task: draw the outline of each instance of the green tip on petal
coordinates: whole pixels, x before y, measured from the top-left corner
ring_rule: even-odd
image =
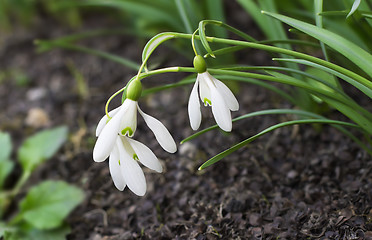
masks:
[[[197,55],[194,57],[193,64],[195,69],[198,73],[202,73],[206,72],[207,66],[206,68],[206,63],[204,59],[201,55]]]
[[[121,131],[121,134],[125,136],[128,132],[128,134],[129,137],[133,136],[133,130],[129,127],[126,128]]]
[[[205,106],[209,106],[207,105],[212,106],[212,104],[211,100],[210,100],[206,98],[204,98],[204,102],[203,100]]]
[[[140,80],[135,80],[131,82],[127,88],[126,92],[126,96],[129,100],[130,99],[134,101],[137,101],[140,97],[142,93],[142,82],[141,84]]]
[[[133,159],[137,161],[139,161],[139,159],[137,155],[138,154],[133,154]]]

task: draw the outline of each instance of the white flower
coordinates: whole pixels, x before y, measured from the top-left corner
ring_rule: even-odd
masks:
[[[209,74],[208,71],[202,73],[198,73],[197,78],[190,95],[188,106],[188,110],[190,122],[191,126],[193,130],[197,130],[199,128],[201,121],[201,116],[200,105],[198,97],[198,92],[197,90],[199,86],[199,95],[201,100],[205,106],[211,106],[214,117],[219,127],[225,131],[231,131],[232,127],[232,122],[230,110],[233,111],[237,111],[239,108],[239,104],[235,97],[231,91],[226,85]]]
[[[102,162],[108,157],[113,150],[118,135],[131,137],[135,133],[137,125],[137,110],[141,115],[150,129],[151,129],[162,148],[168,152],[173,153],[177,150],[176,144],[171,135],[164,125],[158,120],[153,117],[146,114],[138,107],[138,102],[130,99],[126,99],[121,106],[109,112],[110,119],[108,122],[108,117],[105,115],[100,121],[96,130],[96,135],[98,138],[93,151],[93,159],[97,162]]]
[[[111,176],[113,180],[114,184],[118,190],[123,191],[126,185],[134,193],[139,196],[143,196],[146,192],[146,182],[144,174],[141,168],[138,163],[138,161],[147,167],[158,172],[162,172],[162,167],[159,161],[155,155],[148,147],[143,144],[128,137],[124,136],[117,136],[114,146],[110,154],[109,161],[109,167]]]

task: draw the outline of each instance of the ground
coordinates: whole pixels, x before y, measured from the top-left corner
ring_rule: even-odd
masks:
[[[164,152],[141,119],[135,137],[150,147],[159,158],[164,168],[164,173],[159,174],[144,168],[148,187],[145,197],[138,197],[127,189],[120,193],[114,186],[110,176],[107,162],[95,163],[92,158],[96,125],[103,114],[104,105],[108,97],[125,83],[135,72],[110,61],[86,54],[61,49],[41,54],[35,52],[34,39],[58,37],[73,32],[67,29],[55,29],[52,22],[45,22],[42,28],[37,28],[33,32],[18,29],[2,40],[0,51],[0,65],[2,71],[6,70],[7,76],[0,86],[0,129],[10,132],[17,147],[26,136],[46,127],[68,125],[70,134],[69,141],[58,154],[35,172],[28,186],[45,179],[62,179],[82,188],[86,195],[84,202],[74,210],[67,220],[71,227],[68,239],[218,239],[372,239],[372,162],[370,156],[340,132],[329,126],[296,126],[280,129],[257,140],[211,167],[201,171],[196,170],[204,161],[239,141],[253,135],[266,127],[287,119],[292,116],[257,117],[234,124],[232,133],[226,134],[216,130],[179,146],[175,155]],[[140,100],[141,108],[149,114],[161,120],[168,128],[178,143],[193,132],[189,126],[187,114],[187,103],[191,85],[152,95]],[[240,103],[240,110],[234,116],[259,110],[291,106],[269,91],[253,85],[241,85],[241,90],[235,93]],[[139,62],[141,49],[145,43],[132,37],[122,36],[107,36],[86,40],[83,44],[120,55]],[[79,92],[71,68],[80,72],[84,78],[89,94],[85,95]],[[158,81],[176,82],[181,78],[173,73],[153,81],[144,82],[145,87],[153,85]],[[204,109],[202,128],[215,124],[209,109]],[[265,54],[257,56],[257,51],[248,51],[247,58],[256,58],[251,62],[270,61]],[[183,59],[178,61],[185,66],[191,66],[191,62]],[[17,77],[15,72],[21,72],[27,78]],[[339,113],[331,112],[331,117],[340,118]],[[172,64],[178,60],[168,59],[166,64]],[[94,20],[89,27],[94,28]],[[117,99],[112,105],[118,105]],[[18,177],[16,172],[12,178]]]

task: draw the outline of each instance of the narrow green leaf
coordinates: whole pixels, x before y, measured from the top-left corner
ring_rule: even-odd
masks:
[[[336,16],[345,17],[348,13],[347,11],[343,10],[341,11],[323,11],[318,13],[319,16]]]
[[[305,60],[301,59],[293,59],[279,58],[275,58],[272,60],[283,61],[287,61],[296,62],[296,63],[305,65],[309,66],[325,71],[342,79],[357,88],[365,94],[370,98],[372,98],[372,89],[369,88],[357,81],[352,78],[345,75],[327,67],[322,65]]]
[[[320,28],[323,28],[323,17],[320,15],[318,14],[321,13],[323,10],[323,0],[315,0],[314,3],[314,12],[315,16],[316,26]],[[321,48],[324,56],[327,61],[329,61],[328,52],[327,54],[326,48],[323,42],[320,42]]]
[[[302,21],[297,20],[289,17],[274,13],[264,12],[263,13],[275,18],[305,33],[323,42],[343,55],[358,66],[372,78],[372,55],[367,52],[352,42],[328,30],[321,28],[315,26]],[[372,83],[369,81],[368,86]]]
[[[319,44],[307,41],[297,40],[285,39],[287,40],[269,40],[259,41],[256,43],[267,44],[285,43],[289,44],[296,45],[310,46],[318,48],[319,46]],[[230,47],[227,47],[214,50],[214,55],[220,55],[227,54],[233,52],[239,51],[243,49],[249,48],[250,47],[240,46],[234,46]],[[210,56],[208,53],[204,55],[204,58],[206,58]],[[256,40],[252,41],[255,42],[256,42]]]
[[[210,46],[206,37],[205,28],[206,22],[204,21],[200,21],[199,24],[199,28],[198,26],[200,39],[202,43],[202,44],[207,52],[209,53],[211,57],[215,58],[215,56]]]
[[[372,14],[362,14],[363,17],[372,19]]]
[[[21,218],[34,227],[41,230],[57,228],[62,225],[63,221],[74,208],[80,203],[81,203],[84,197],[84,193],[78,188],[62,181],[45,181],[40,184],[31,188],[27,195],[20,203],[20,214]]]
[[[62,126],[56,128],[42,131],[28,138],[21,146],[18,151],[18,158],[24,171],[32,171],[40,164],[54,155],[66,140],[68,131],[66,126]]]
[[[35,39],[34,44],[38,46],[38,51],[43,51],[50,50],[54,48],[62,48],[70,50],[82,52],[97,56],[111,60],[129,68],[136,70],[138,70],[140,66],[136,63],[131,60],[122,57],[106,52],[95,49],[85,47],[76,45],[61,41],[57,40],[48,41],[40,40],[36,40]]]
[[[182,20],[185,27],[186,32],[191,34],[193,33],[193,29],[192,24],[190,20],[188,14],[187,16],[187,11],[185,6],[184,4],[184,0],[175,0],[176,5],[180,16]]]
[[[346,17],[347,18],[351,16],[358,8],[361,2],[361,0],[355,0],[349,13]]]
[[[208,19],[213,20],[221,21],[222,22],[226,22],[223,3],[223,0],[206,0],[206,6]],[[214,36],[225,38],[227,37],[227,33],[224,29],[216,27],[212,27],[213,35]]]
[[[150,39],[145,46],[142,53],[142,61],[146,61],[155,49],[162,43],[170,39],[172,39],[176,37],[175,33],[165,32],[157,35]]]
[[[357,125],[345,122],[326,119],[307,119],[303,120],[295,120],[277,124],[267,128],[259,133],[239,143],[224,151],[220,153],[208,160],[203,164],[199,167],[199,170],[205,169],[207,167],[219,161],[232,153],[245,146],[251,142],[265,134],[275,130],[276,129],[283,127],[294,125],[303,124],[311,124],[316,123],[341,125],[350,127],[359,128]]]
[[[260,10],[257,4],[252,0],[236,0],[255,21],[259,26],[262,31],[264,31],[265,35],[268,36],[270,35],[270,24],[268,24],[268,18],[267,18],[261,14],[260,15]]]
[[[276,87],[271,84],[266,83],[262,81],[251,78],[240,77],[236,76],[226,75],[215,75],[215,77],[221,80],[232,81],[236,81],[241,82],[248,83],[260,86],[274,92],[280,96],[294,104],[296,103],[296,100],[291,96],[282,90]],[[195,82],[196,77],[194,75],[192,78],[188,77],[176,83],[167,84],[160,86],[147,89],[146,89],[142,92],[142,96],[146,96],[146,95],[154,93],[168,89],[186,85],[190,84]]]
[[[128,1],[130,0],[123,1],[107,0],[103,1],[99,0],[86,0],[84,1],[74,1],[76,5],[83,6],[90,6],[109,7],[113,8],[129,13],[134,14],[148,21],[156,22],[160,23],[167,24],[174,29],[182,30],[182,24],[177,17],[176,12],[167,11],[169,9],[173,9],[174,5],[171,1],[167,6],[157,7],[152,4],[158,1],[153,1],[145,3],[138,1]]]
[[[301,110],[287,109],[266,109],[268,110],[263,110],[249,113],[238,117],[233,119],[232,118],[232,122],[236,122],[244,119],[253,117],[257,116],[266,115],[287,114],[292,114],[305,117],[312,118],[324,118],[321,116],[311,112]],[[182,144],[195,138],[205,133],[218,128],[217,124],[197,132],[186,138],[181,141],[181,145]]]
[[[306,68],[305,72],[322,80],[322,82],[315,80],[312,78],[306,78],[306,81],[310,83],[312,85],[316,87],[321,88],[328,91],[335,92],[335,89],[339,88],[338,87],[338,85],[333,75],[330,74],[326,72],[316,68]],[[317,102],[323,102],[323,100],[313,95],[312,95]]]
[[[311,92],[315,95],[322,100],[342,113],[356,123],[368,133],[372,135],[372,131],[371,124],[372,126],[372,121],[367,118],[372,115],[367,112],[367,116],[363,116],[365,115],[361,114],[366,112],[364,109],[354,104],[354,102],[335,92],[331,92],[328,90],[320,88],[314,88],[318,90]],[[271,71],[270,73],[276,77],[282,79],[286,79],[292,81],[296,81],[296,79],[281,73]],[[331,89],[332,89],[331,85],[326,85]]]

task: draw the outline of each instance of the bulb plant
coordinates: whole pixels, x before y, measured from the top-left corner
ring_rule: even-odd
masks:
[[[206,161],[199,169],[203,169],[215,163],[258,138],[279,128],[303,124],[329,124],[345,134],[371,155],[372,114],[368,108],[355,100],[346,90],[353,88],[368,101],[372,98],[372,58],[371,33],[372,27],[370,23],[372,12],[367,3],[352,0],[348,11],[339,10],[343,5],[339,2],[334,5],[335,11],[323,11],[324,7],[331,8],[331,3],[320,0],[297,2],[307,10],[307,14],[298,13],[297,18],[279,14],[278,9],[293,5],[293,1],[284,1],[281,7],[271,0],[255,1],[246,1],[237,1],[250,14],[269,40],[259,41],[248,34],[219,20],[202,20],[195,29],[190,29],[193,24],[187,17],[187,10],[180,0],[178,7],[185,17],[181,20],[188,26],[188,30],[183,32],[163,32],[149,39],[142,52],[142,64],[136,64],[118,56],[74,45],[71,39],[77,40],[81,37],[76,35],[55,40],[37,42],[39,49],[44,50],[60,47],[86,52],[115,61],[138,71],[123,87],[110,97],[106,104],[105,115],[98,123],[96,134],[98,138],[93,153],[93,158],[97,163],[109,158],[109,169],[115,185],[121,191],[126,186],[137,195],[142,196],[146,191],[146,182],[138,162],[158,172],[162,171],[161,165],[151,150],[136,140],[137,110],[154,133],[161,147],[168,152],[174,153],[177,147],[170,133],[160,121],[144,113],[138,106],[142,96],[166,89],[187,85],[191,85],[187,111],[192,129],[198,130],[201,122],[200,101],[207,107],[211,107],[217,125],[199,131],[183,140],[181,143],[192,140],[204,133],[217,128],[230,133],[234,128],[234,122],[263,115],[288,114],[293,115],[293,120],[277,123],[234,145]],[[236,81],[240,84],[254,84],[272,91],[293,106],[289,109],[270,109],[249,113],[235,118],[231,118],[231,111],[239,111],[239,94],[236,98],[225,81]],[[152,69],[148,66],[148,62],[154,51],[163,43],[175,40],[189,42],[188,54],[193,53],[194,61],[190,60],[190,65]],[[269,66],[253,66],[221,61],[224,57],[248,49],[256,49],[273,55],[272,59],[276,64]],[[147,89],[145,81],[152,76],[173,72],[186,72],[192,75],[178,82]],[[111,100],[122,93],[122,105],[109,112],[108,108]],[[336,111],[347,120],[341,121],[328,118],[328,111]],[[292,28],[291,30],[299,39],[288,39],[283,24]],[[215,33],[228,31],[237,36],[240,40]],[[314,49],[322,54],[318,57],[311,55]],[[212,34],[207,34],[206,29],[215,29]],[[344,28],[335,27],[340,21]],[[339,20],[332,19],[328,16],[337,16]],[[100,4],[90,0],[91,4]],[[294,50],[295,44],[300,50]]]

